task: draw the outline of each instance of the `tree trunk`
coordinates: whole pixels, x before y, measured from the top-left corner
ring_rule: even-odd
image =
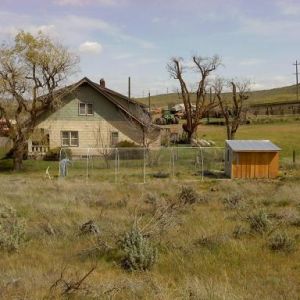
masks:
[[[229,140],[233,139],[231,137],[231,132],[230,125],[228,124],[226,124],[227,135],[227,139]]]
[[[26,149],[25,150],[26,144],[23,140],[16,140],[15,142],[14,140],[13,153],[13,170],[15,171],[19,171],[23,169],[23,162],[24,156]]]

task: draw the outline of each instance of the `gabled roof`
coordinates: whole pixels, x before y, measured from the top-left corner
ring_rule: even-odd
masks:
[[[238,152],[277,152],[281,150],[281,148],[280,148],[274,144],[269,140],[226,140],[226,143],[233,151]]]
[[[108,100],[118,107],[121,110],[127,115],[142,125],[145,126],[145,125],[139,117],[139,116],[129,109],[129,104],[133,104],[139,106],[144,110],[146,106],[136,101],[116,92],[105,87],[102,87],[98,84],[92,81],[89,78],[85,77],[76,83],[63,88],[56,91],[56,93],[60,95],[60,97],[63,97],[75,90],[79,87],[84,84],[87,84],[93,88]]]

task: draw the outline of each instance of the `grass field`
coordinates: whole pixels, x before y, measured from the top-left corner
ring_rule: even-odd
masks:
[[[95,165],[86,181],[86,161],[74,161],[74,165],[70,167],[70,176],[64,179],[55,177],[51,180],[44,176],[46,167],[50,166],[50,172],[55,176],[59,170],[57,162],[25,160],[25,170],[19,174],[10,172],[11,161],[2,159],[0,173],[0,299],[202,299],[298,299],[300,292],[300,237],[299,233],[300,219],[300,167],[282,162],[280,178],[273,180],[217,180],[213,179],[188,183],[184,180],[193,173],[194,167],[186,150],[179,148],[181,160],[180,169],[187,164],[187,169],[177,176],[176,181],[165,178],[147,178],[147,184],[134,184],[142,167],[139,160],[121,162],[134,166],[125,165],[122,182],[115,184],[106,182],[107,173],[114,174],[114,165],[109,169]],[[282,147],[282,157],[284,161],[290,159],[292,149],[300,151],[299,140],[300,129],[299,122],[241,126],[237,138],[270,139]],[[131,271],[124,269],[124,258],[127,252],[119,245],[132,228],[134,223],[148,242],[158,253],[153,265],[148,271]],[[221,126],[203,126],[199,127],[199,136],[215,140],[220,147],[224,143],[225,131]],[[135,254],[142,261],[149,252],[144,244]],[[97,231],[83,231],[82,225],[91,220]],[[93,267],[93,271],[85,280],[79,282]],[[156,165],[153,170],[160,171],[162,166]]]
[[[255,91],[251,92],[249,100],[249,104],[251,104],[281,102],[296,101],[296,86],[295,85],[291,86],[284,87],[267,90]],[[166,107],[169,105],[173,106],[178,103],[182,103],[182,99],[180,97],[177,93],[171,93],[169,94],[156,95],[151,97],[151,103],[152,107]],[[148,98],[141,98],[136,100],[138,100],[147,105],[148,105]],[[225,93],[225,97],[230,97],[231,94]]]
[[[0,299],[7,299],[186,299],[297,299],[300,293],[299,234],[299,181],[283,178],[278,181],[213,181],[188,185],[198,194],[197,202],[173,207],[162,223],[155,219],[158,211],[171,203],[177,203],[181,188],[179,184],[171,181],[158,181],[145,185],[112,185],[95,181],[86,183],[79,179],[59,180],[46,180],[25,176],[13,175],[11,176],[0,176],[1,204],[12,206],[17,212],[17,220],[25,221],[25,239],[17,251],[9,252],[1,249],[0,266]],[[158,249],[158,258],[152,269],[146,272],[123,270],[121,266],[122,251],[118,247],[118,242],[137,219],[141,228],[146,226],[154,218],[148,240]],[[258,233],[248,220],[248,217],[259,213],[263,212],[267,217],[267,228]],[[269,243],[278,234],[287,234],[290,242],[286,248],[271,250]],[[99,234],[81,233],[80,226],[91,219],[99,227]],[[96,267],[95,271],[85,280],[79,288],[66,293],[66,287],[84,276],[92,267]]]

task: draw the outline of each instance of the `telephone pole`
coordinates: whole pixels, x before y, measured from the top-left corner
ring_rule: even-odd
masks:
[[[151,111],[151,97],[150,92],[149,90],[148,97],[148,104],[149,114]]]
[[[295,72],[296,76],[296,89],[297,97],[297,101],[299,101],[299,83],[298,78],[299,80],[298,66],[300,65],[298,61],[296,59],[296,63],[294,64],[293,64],[296,68],[296,74]]]
[[[131,99],[131,79],[132,78],[128,77],[128,98]]]

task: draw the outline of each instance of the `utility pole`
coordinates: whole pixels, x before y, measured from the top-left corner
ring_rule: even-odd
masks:
[[[151,97],[150,92],[149,90],[148,97],[148,102],[149,114],[151,110]]]
[[[296,89],[297,97],[297,101],[299,101],[299,84],[298,77],[299,79],[298,66],[300,65],[298,61],[296,59],[296,63],[294,64],[293,64],[296,68],[296,74],[295,72],[296,76]]]
[[[132,78],[128,77],[128,97],[130,100],[131,96],[131,79]]]

